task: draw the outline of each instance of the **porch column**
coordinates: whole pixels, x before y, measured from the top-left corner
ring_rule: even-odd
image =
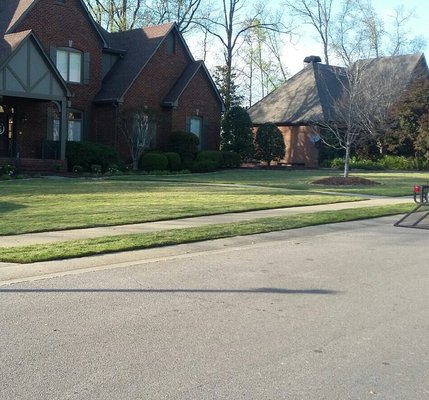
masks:
[[[61,104],[61,108],[60,135],[60,159],[65,161],[66,157],[66,146],[68,133],[67,132],[67,101],[62,99]]]

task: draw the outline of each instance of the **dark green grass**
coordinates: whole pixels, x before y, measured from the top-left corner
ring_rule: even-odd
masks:
[[[44,179],[0,181],[0,235],[103,226],[138,223],[223,213],[330,203],[357,200],[349,197],[301,192],[292,192],[282,188],[262,187],[216,186],[204,184],[136,181],[110,180],[62,179],[58,180]]]
[[[285,217],[263,218],[235,223],[210,225],[201,227],[161,231],[155,233],[133,234],[82,240],[69,241],[51,244],[37,245],[0,249],[0,262],[29,263],[111,253],[164,246],[245,235],[299,228],[308,226],[342,222],[404,213],[409,211],[413,206],[406,204],[400,205],[362,208],[334,211],[329,211],[307,214],[296,215]]]

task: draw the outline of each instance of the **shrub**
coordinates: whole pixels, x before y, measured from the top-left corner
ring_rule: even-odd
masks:
[[[239,154],[243,161],[250,159],[254,156],[254,139],[252,129],[252,122],[248,113],[243,107],[235,106],[226,112],[222,120],[221,149],[225,151],[233,151]]]
[[[166,152],[163,154],[167,157],[168,161],[168,169],[171,171],[179,171],[181,168],[181,160],[180,155],[176,152]]]
[[[163,171],[167,170],[168,166],[168,159],[166,155],[162,153],[148,152],[143,154],[141,158],[141,169],[148,172],[153,171]]]
[[[6,164],[2,166],[0,166],[0,175],[10,176],[8,177],[10,177],[14,175],[17,171],[16,167],[10,164]]]
[[[84,168],[80,165],[74,165],[72,168],[72,172],[78,174],[80,174],[84,172]]]
[[[403,156],[387,155],[384,156],[384,157],[380,159],[379,163],[386,169],[401,170],[410,170],[417,169],[416,160],[413,158],[407,158]]]
[[[102,172],[102,168],[101,165],[97,164],[92,164],[91,167],[91,173],[96,174],[100,174]]]
[[[101,144],[86,142],[68,142],[66,148],[66,155],[69,171],[76,165],[79,165],[83,167],[85,171],[91,171],[91,165],[100,165],[102,170],[105,172],[110,164],[114,164],[119,162],[119,157],[117,151],[113,147]]]
[[[167,146],[168,151],[173,152],[177,152],[180,156],[182,164],[182,167],[187,168],[193,162],[198,151],[199,139],[197,136],[192,133],[188,132],[181,131],[177,131],[170,134]]]
[[[221,151],[207,150],[203,150],[205,151],[200,151],[197,155],[196,160],[197,162],[202,161],[209,161],[213,162],[216,166],[216,170],[217,169],[222,167],[223,160],[223,156]]]
[[[283,136],[281,132],[275,124],[271,123],[263,123],[258,129],[256,133],[255,141],[256,149],[256,157],[260,160],[267,162],[270,166],[271,161],[278,160],[283,158],[285,154],[285,145]]]
[[[231,151],[221,151],[222,157],[222,163],[221,168],[237,168],[239,167],[241,163],[240,156],[238,153]]]
[[[206,160],[201,160],[193,162],[190,168],[191,172],[196,173],[202,173],[213,172],[217,170],[217,163],[211,160],[205,159]]]

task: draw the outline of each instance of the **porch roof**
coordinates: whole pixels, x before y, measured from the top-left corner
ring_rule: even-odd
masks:
[[[4,35],[3,39],[0,43],[0,95],[6,96],[30,98],[55,101],[63,101],[71,95],[64,81],[32,31],[24,31],[16,33]]]

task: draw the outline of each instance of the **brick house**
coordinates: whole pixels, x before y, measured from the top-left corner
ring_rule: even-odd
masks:
[[[330,121],[335,120],[335,107],[347,85],[347,68],[322,64],[319,57],[311,56],[304,60],[307,64],[304,68],[278,88],[251,107],[248,111],[255,130],[262,124],[268,122],[275,123],[283,134],[286,150],[285,156],[281,163],[289,165],[299,165],[309,167],[318,167],[318,150],[316,144],[320,137],[320,130]],[[351,69],[360,67],[362,71],[362,78],[369,85],[382,92],[387,79],[389,79],[389,93],[394,93],[395,99],[400,99],[401,95],[409,86],[412,82],[423,77],[429,77],[428,68],[424,54],[420,54],[383,57],[367,60],[360,60],[350,67]],[[394,89],[390,86],[394,83]]]
[[[41,159],[65,161],[66,142],[86,140],[115,146],[125,160],[128,154],[125,141],[117,127],[116,116],[121,109],[133,107],[147,110],[158,115],[152,142],[154,148],[163,148],[171,131],[187,130],[199,135],[202,149],[219,149],[220,119],[224,104],[203,62],[194,60],[182,36],[174,23],[115,33],[108,33],[96,24],[82,0],[9,0],[0,7],[0,159],[19,160],[22,165],[31,160],[30,164]]]

